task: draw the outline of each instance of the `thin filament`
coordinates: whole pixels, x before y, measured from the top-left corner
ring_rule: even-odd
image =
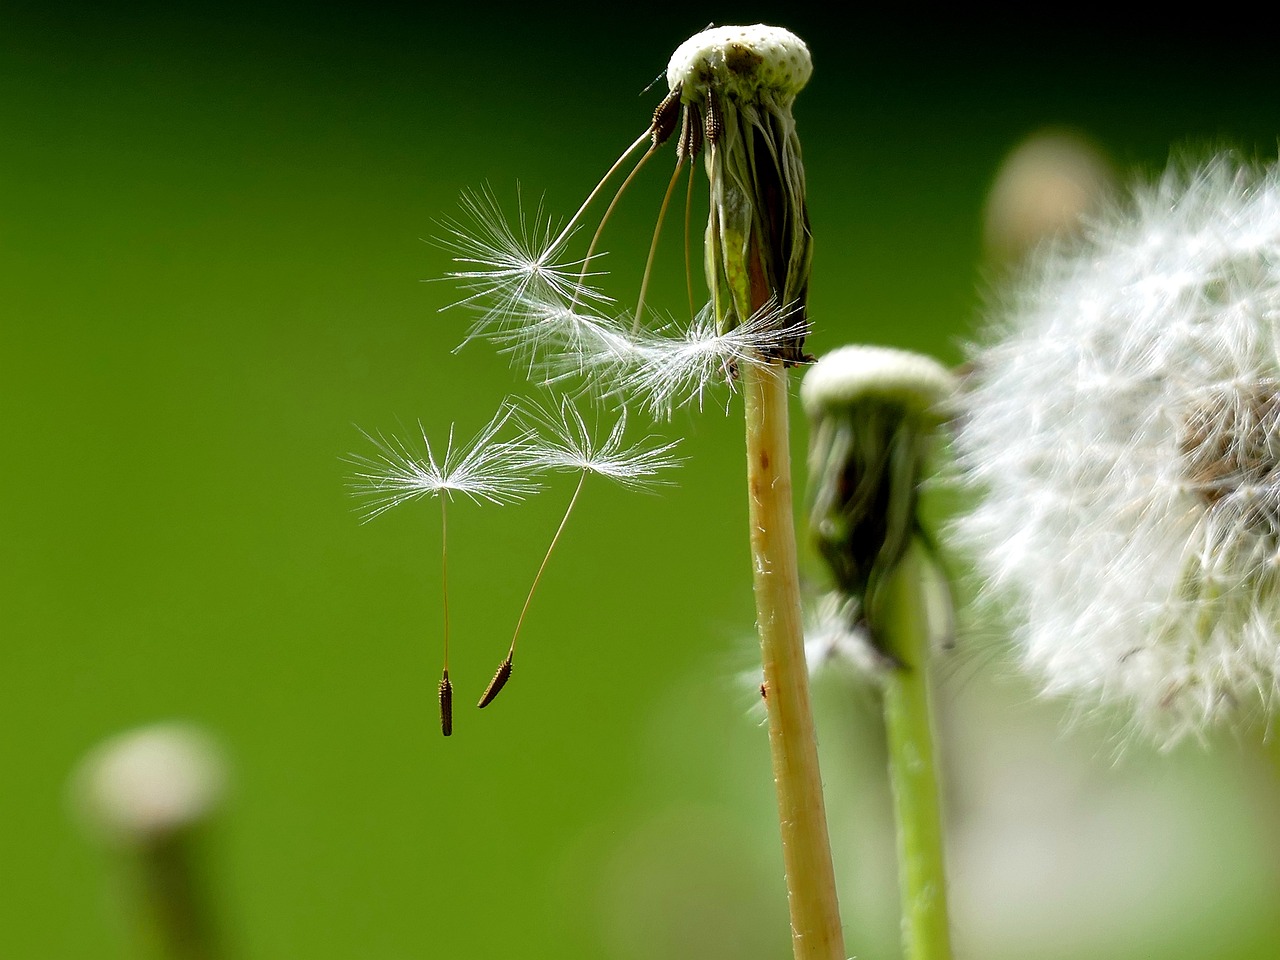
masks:
[[[512,659],[518,638],[533,597],[549,560],[558,542],[583,488],[588,471],[584,470],[581,475],[578,484],[546,552],[532,584],[523,607],[514,632],[507,658]]]
[[[605,212],[593,236],[584,259],[578,285],[583,286],[600,237],[604,228],[623,193],[647,161],[658,150],[658,145],[651,145],[649,149],[644,153],[620,185]]]
[[[656,253],[659,237],[674,189],[679,179],[680,171],[680,166],[678,162],[670,180],[660,208],[643,274],[637,305],[635,312],[632,331],[633,335],[639,331],[646,294]]]
[[[651,134],[651,128],[644,131],[616,160],[583,202],[548,249],[555,249],[563,242],[587,208],[593,201],[608,181],[624,162]]]
[[[450,627],[449,622],[447,559],[447,513],[446,508],[447,496],[441,496],[442,530],[441,538],[442,546],[442,584],[444,633],[443,668],[446,675],[448,670],[449,644]]]
[[[689,178],[686,191],[686,197],[684,223],[684,263],[689,311],[691,319],[696,315],[693,293],[693,285],[691,267],[691,249],[690,226],[692,215],[692,205],[696,164],[691,159]]]

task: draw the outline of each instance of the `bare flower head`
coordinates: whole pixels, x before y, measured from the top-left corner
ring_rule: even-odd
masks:
[[[1050,691],[1128,707],[1135,725],[1166,745],[1220,722],[1269,710],[1280,690],[1280,179],[1274,167],[1258,171],[1221,156],[1200,168],[1170,171],[1156,184],[1136,188],[1130,205],[1095,222],[1082,246],[1045,254],[994,319],[987,346],[976,349],[962,404],[958,449],[966,477],[982,498],[955,530],[978,558],[992,594],[1013,603],[1016,633],[1026,661]]]

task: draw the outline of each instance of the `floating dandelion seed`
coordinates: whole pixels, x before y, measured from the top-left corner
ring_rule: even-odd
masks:
[[[682,462],[671,454],[678,442],[656,443],[649,438],[627,446],[623,442],[627,418],[624,410],[604,441],[597,442],[596,435],[572,403],[564,400],[556,413],[535,407],[523,409],[521,418],[535,439],[530,442],[527,461],[534,469],[579,473],[578,482],[532,582],[517,622],[508,652],[477,705],[482,708],[491,703],[510,678],[517,641],[534,595],[553,552],[577,503],[588,476],[593,474],[608,478],[630,489],[644,489],[670,482],[658,474]]]
[[[966,478],[982,495],[974,510],[956,524],[956,535],[975,553],[993,594],[1015,598],[1015,633],[1026,660],[1050,693],[1071,693],[1128,707],[1135,725],[1166,746],[1232,717],[1271,708],[1280,692],[1280,172],[1250,170],[1227,156],[1194,170],[1171,170],[1158,183],[1135,190],[1133,209],[1114,212],[1094,223],[1081,247],[1044,255],[997,318],[991,344],[976,351],[964,398],[957,447]]]
[[[442,732],[445,737],[452,734],[452,686],[449,674],[449,646],[450,632],[447,565],[447,503],[457,493],[474,501],[501,504],[514,502],[537,491],[539,485],[530,478],[530,451],[527,432],[505,442],[495,439],[516,410],[511,404],[504,404],[479,433],[465,444],[455,447],[452,425],[443,457],[438,460],[424,431],[422,453],[410,450],[404,442],[383,436],[366,434],[376,447],[375,455],[354,455],[348,459],[359,468],[351,483],[356,494],[367,499],[366,521],[406,501],[438,496],[441,507],[443,647],[443,669],[438,691]]]
[[[436,241],[451,252],[460,268],[445,275],[460,282],[468,294],[450,307],[469,306],[480,313],[464,343],[481,335],[502,343],[512,339],[512,328],[521,328],[540,317],[546,305],[554,303],[609,303],[608,297],[586,285],[586,260],[569,258],[564,249],[575,231],[568,229],[553,237],[553,226],[539,204],[531,218],[527,216],[518,197],[517,203],[518,219],[514,225],[505,218],[492,191],[487,189],[464,193],[460,201],[461,218],[442,221],[446,236]]]

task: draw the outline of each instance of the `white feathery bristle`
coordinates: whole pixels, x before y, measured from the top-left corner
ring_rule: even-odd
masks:
[[[1173,169],[1157,183],[1135,189],[1132,205],[1096,219],[1082,243],[1040,255],[1007,305],[997,308],[987,346],[977,348],[960,404],[956,448],[963,477],[981,494],[975,508],[954,525],[957,538],[974,553],[992,596],[1012,601],[1015,630],[1027,665],[1042,677],[1046,690],[1127,705],[1135,725],[1166,746],[1218,723],[1269,711],[1280,687],[1280,175],[1220,157],[1194,170]]]
[[[622,444],[628,419],[624,407],[603,441],[597,439],[598,433],[590,427],[571,401],[563,398],[557,412],[531,405],[521,409],[520,414],[532,437],[528,462],[531,468],[561,472],[586,472],[603,476],[631,489],[641,489],[669,484],[660,472],[677,466],[683,461],[672,454],[679,441],[661,442],[648,437],[629,445]]]

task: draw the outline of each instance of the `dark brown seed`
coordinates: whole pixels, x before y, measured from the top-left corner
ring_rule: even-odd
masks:
[[[673,90],[655,109],[651,126],[653,144],[656,148],[667,141],[675,130],[680,116],[680,105],[681,95],[679,90]]]
[[[718,144],[723,128],[723,123],[718,100],[714,91],[708,91],[707,100],[707,110],[705,118],[705,137],[708,144],[713,147]]]
[[[502,663],[480,699],[478,707],[482,708],[488,705],[497,695],[507,682],[510,677],[512,669],[512,659],[508,656]]]
[[[703,127],[699,108],[694,104],[688,104],[686,108],[683,117],[682,131],[679,146],[680,159],[697,157],[701,150],[703,141]]]
[[[439,684],[439,699],[442,734],[447,737],[451,736],[453,719],[452,714],[452,698],[453,694],[451,682],[446,669]]]

